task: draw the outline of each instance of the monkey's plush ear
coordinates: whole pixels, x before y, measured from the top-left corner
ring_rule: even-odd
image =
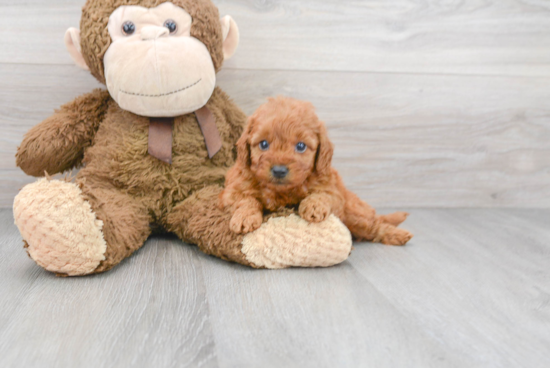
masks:
[[[220,19],[221,24],[222,28],[223,40],[223,47],[224,59],[227,60],[232,57],[236,50],[238,46],[239,42],[239,30],[236,22],[228,15]]]
[[[75,28],[69,28],[65,34],[64,41],[67,49],[72,58],[76,65],[85,70],[90,70],[86,63],[83,57],[81,52],[80,37],[80,30]]]

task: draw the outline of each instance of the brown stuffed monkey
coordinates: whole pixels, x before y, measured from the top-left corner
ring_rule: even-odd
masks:
[[[224,60],[232,56],[238,45],[239,33],[235,22],[228,16],[219,19],[217,8],[208,0],[88,0],[83,9],[80,30],[72,28],[66,32],[65,42],[74,61],[107,86],[107,90],[95,90],[63,106],[52,116],[30,130],[25,136],[16,156],[17,165],[31,176],[47,176],[83,166],[73,182],[43,178],[23,188],[14,200],[14,217],[30,257],[40,266],[59,275],[77,276],[107,271],[141,247],[153,231],[161,229],[177,234],[183,241],[195,244],[205,253],[257,268],[280,268],[294,266],[330,266],[344,261],[351,251],[351,236],[345,226],[333,216],[321,224],[309,224],[290,211],[266,217],[261,228],[245,236],[235,234],[229,230],[230,213],[219,208],[218,199],[227,169],[234,163],[236,152],[235,144],[242,132],[246,117],[216,85],[216,75]]]

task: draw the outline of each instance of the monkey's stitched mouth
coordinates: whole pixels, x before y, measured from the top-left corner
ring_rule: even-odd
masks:
[[[138,93],[134,93],[121,90],[118,91],[120,92],[129,95],[144,97],[161,97],[175,94],[181,92],[190,88],[196,85],[202,81],[202,79],[199,79],[199,80],[192,84],[177,90],[168,93],[153,95],[142,94]]]

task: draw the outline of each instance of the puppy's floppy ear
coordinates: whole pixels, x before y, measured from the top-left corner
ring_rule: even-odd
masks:
[[[250,133],[252,129],[253,123],[253,117],[249,117],[249,118],[241,136],[237,142],[237,155],[236,164],[245,167],[249,167],[251,163],[250,156],[250,148],[249,139]]]
[[[317,153],[315,165],[315,170],[318,174],[322,176],[329,175],[331,170],[331,164],[334,150],[332,142],[329,141],[327,129],[322,122],[319,129],[319,145],[317,149]]]

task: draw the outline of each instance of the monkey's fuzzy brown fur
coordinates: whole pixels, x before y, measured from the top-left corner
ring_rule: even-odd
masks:
[[[331,213],[339,217],[357,239],[363,240],[380,241],[386,244],[403,245],[412,238],[412,234],[396,226],[406,219],[408,213],[400,212],[384,216],[376,215],[375,210],[346,188],[341,178],[335,169],[331,167],[333,145],[329,140],[325,126],[318,118],[312,104],[289,98],[280,97],[271,99],[257,110],[249,119],[243,135],[238,142],[238,155],[236,165],[227,173],[226,186],[220,197],[223,206],[231,208],[233,215],[229,226],[235,233],[246,233],[256,230],[262,223],[264,209],[275,211],[285,207],[299,205],[299,215],[309,222],[320,222],[326,219]],[[283,178],[276,178],[272,173],[273,166],[283,166],[288,168],[288,174]],[[302,153],[296,151],[296,147],[299,142],[305,143],[308,148]],[[263,150],[258,146],[263,140],[269,144],[269,148]]]
[[[85,167],[78,173],[76,180],[98,218],[104,222],[103,233],[108,246],[105,260],[96,271],[101,272],[109,269],[141,247],[151,232],[150,224],[158,224],[179,235],[185,241],[197,243],[199,238],[207,244],[212,244],[210,236],[218,237],[222,235],[204,230],[217,221],[217,215],[223,220],[225,213],[207,213],[205,209],[217,207],[217,195],[221,189],[226,171],[234,163],[235,151],[234,143],[238,139],[246,117],[228,98],[221,90],[216,89],[207,105],[216,118],[216,123],[223,141],[223,146],[213,159],[209,159],[200,128],[193,113],[175,118],[173,144],[173,164],[168,165],[147,154],[149,120],[120,109],[105,91],[97,90],[64,106],[54,115],[28,132],[17,152],[16,162],[28,175],[43,176],[45,171],[51,174],[61,172],[83,163]],[[181,215],[182,208],[197,206],[201,212],[194,212],[191,221],[199,233],[187,228],[175,211]],[[228,237],[220,245],[227,248],[240,243],[240,238],[230,234],[227,228]],[[238,248],[232,252],[238,261],[248,265]],[[204,188],[205,193],[189,197]],[[210,205],[203,200],[214,201]],[[201,204],[193,203],[201,199]],[[208,196],[213,191],[216,195]]]
[[[103,233],[107,245],[106,258],[94,272],[101,272],[110,269],[143,245],[152,230],[152,225],[159,225],[179,235],[183,240],[195,243],[207,253],[250,266],[240,250],[242,237],[234,234],[228,228],[228,214],[218,209],[218,196],[227,170],[234,162],[236,155],[235,143],[241,134],[246,118],[242,111],[217,87],[207,105],[216,119],[216,124],[223,142],[223,147],[213,158],[209,159],[203,136],[193,113],[176,117],[173,132],[173,164],[168,165],[148,154],[148,139],[149,119],[122,110],[106,91],[96,90],[65,105],[52,116],[30,130],[26,135],[16,154],[17,165],[30,175],[37,176],[59,173],[84,164],[84,168],[77,174],[76,181],[98,218],[104,222]],[[83,55],[94,76],[104,84],[103,56],[110,42],[107,24],[110,14],[120,5],[155,6],[167,1],[151,0],[88,0],[83,9],[81,28]],[[217,8],[208,0],[171,0],[174,4],[183,7],[193,18],[192,35],[204,43],[210,51],[217,71],[223,62],[221,29]]]

